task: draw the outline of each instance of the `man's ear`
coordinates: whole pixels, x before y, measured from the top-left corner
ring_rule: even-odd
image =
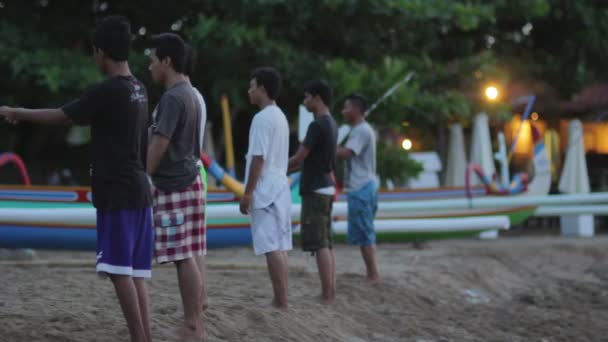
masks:
[[[95,46],[93,46],[94,53],[99,55],[102,59],[105,57],[105,54],[103,50],[102,49]]]
[[[161,64],[163,64],[167,66],[171,66],[171,57],[167,56],[161,60]]]

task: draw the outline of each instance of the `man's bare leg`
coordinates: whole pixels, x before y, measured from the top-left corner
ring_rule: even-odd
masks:
[[[288,256],[287,251],[281,251],[282,259],[282,266],[283,270],[282,271],[284,287],[283,288],[283,295],[284,299],[285,307],[287,307],[288,299],[288,277],[289,273],[288,260]]]
[[[266,259],[274,293],[274,297],[272,303],[273,306],[282,310],[287,310],[288,304],[287,298],[288,276],[288,271],[287,254],[283,251],[275,251],[273,252],[266,253]]]
[[[110,278],[114,286],[124,316],[127,322],[131,340],[133,342],[148,342],[144,325],[141,316],[138,292],[131,276],[109,274]]]
[[[151,337],[151,333],[149,319],[149,312],[148,295],[146,286],[144,278],[133,278],[133,280],[137,293],[140,315],[147,342],[148,341],[152,341]]]
[[[376,249],[375,245],[369,245],[365,246],[361,246],[361,252],[366,266],[367,274],[367,279],[371,285],[376,286],[380,284],[381,282],[378,272],[376,264]]]
[[[335,288],[333,283],[334,279],[335,269],[332,269],[333,264],[332,259],[332,255],[333,251],[328,248],[320,248],[316,253],[316,257],[319,275],[321,282],[321,287],[322,291],[321,298],[321,302],[324,304],[330,304],[334,302],[335,298]]]
[[[204,255],[203,256],[199,256],[195,257],[199,272],[201,276],[201,301],[202,311],[206,311],[209,305],[208,304],[207,296],[206,281],[206,259]]]
[[[180,330],[179,337],[183,340],[200,340],[204,338],[206,333],[202,320],[201,295],[201,277],[196,262],[194,258],[188,258],[188,259],[177,261],[175,263],[178,275],[178,281],[184,312],[185,323],[183,329]]]
[[[335,253],[333,249],[334,248],[330,249],[331,260],[332,264],[331,268],[332,272],[332,280],[331,282],[332,284],[333,296],[335,300],[336,292],[336,264]]]

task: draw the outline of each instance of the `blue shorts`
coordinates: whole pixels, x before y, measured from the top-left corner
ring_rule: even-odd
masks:
[[[140,278],[150,278],[152,261],[154,250],[154,232],[151,219],[152,213],[150,208],[130,210],[120,210],[109,212],[97,212],[97,264],[96,269],[99,275],[111,274],[124,275]]]
[[[376,244],[376,237],[375,233],[374,220],[377,210],[377,187],[374,180],[356,191],[347,192],[348,214],[348,235],[347,242],[352,245],[365,246]]]

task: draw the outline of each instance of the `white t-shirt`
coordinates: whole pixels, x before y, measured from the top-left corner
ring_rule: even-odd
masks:
[[[279,107],[274,104],[266,107],[255,115],[251,124],[249,135],[249,145],[248,152],[246,156],[246,175],[245,182],[248,182],[251,163],[253,156],[262,156],[264,160],[263,170],[254,190],[252,201],[252,209],[258,209],[267,207],[277,200],[279,196],[284,189],[289,187],[287,172],[289,154],[289,128],[287,120],[284,114]]]
[[[200,133],[200,145],[201,151],[203,148],[204,138],[206,122],[207,121],[206,104],[204,99],[201,93],[194,87],[191,88],[193,89],[195,94],[199,101],[201,114]]]
[[[203,150],[204,138],[207,114],[206,113],[206,104],[204,99],[201,93],[196,88],[192,86],[192,88],[199,102],[201,115],[200,132],[200,148],[202,152]],[[199,158],[197,161],[197,166],[202,167],[203,166],[202,162]]]
[[[334,186],[328,186],[330,187],[326,187],[315,190],[313,191],[316,193],[324,195],[331,195],[331,196],[335,195],[335,191],[336,191]]]

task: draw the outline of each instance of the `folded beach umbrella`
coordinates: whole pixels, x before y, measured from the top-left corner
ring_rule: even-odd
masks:
[[[558,187],[559,191],[563,193],[590,193],[589,178],[587,168],[583,138],[583,126],[579,119],[570,121],[568,133],[568,142],[565,159]]]
[[[300,105],[299,107],[298,118],[298,138],[299,142],[301,142],[305,139],[308,128],[311,122],[314,121],[314,117],[313,113],[309,112],[304,105]]]
[[[467,165],[463,133],[463,128],[461,124],[452,124],[450,127],[450,131],[448,151],[446,171],[444,183],[444,186],[453,187],[464,186],[465,182],[465,174]]]
[[[472,135],[472,140],[470,154],[470,163],[479,164],[485,176],[491,179],[495,173],[495,167],[493,157],[493,153],[487,113],[480,113],[475,117]],[[482,184],[477,177],[473,177],[472,185]]]

